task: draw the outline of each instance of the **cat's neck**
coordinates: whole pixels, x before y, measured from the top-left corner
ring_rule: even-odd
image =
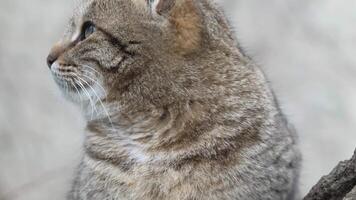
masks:
[[[87,125],[87,132],[85,144],[85,149],[87,154],[100,159],[108,160],[107,156],[110,155],[114,157],[110,159],[119,160],[129,160],[140,163],[145,163],[160,160],[163,155],[153,154],[153,151],[162,145],[162,134],[167,134],[172,131],[175,117],[173,113],[167,109],[149,109],[142,111],[132,111],[128,112],[123,109],[118,104],[106,106],[106,111],[96,116],[95,119],[88,120]]]
[[[88,121],[86,135],[85,148],[86,154],[98,160],[103,160],[112,161],[114,165],[119,165],[123,163],[130,162],[145,164],[150,163],[162,163],[173,162],[179,159],[183,159],[187,155],[192,156],[194,152],[199,153],[196,147],[202,146],[199,135],[202,128],[207,129],[203,131],[211,131],[214,127],[205,120],[204,115],[203,106],[198,103],[188,102],[186,105],[174,106],[167,108],[148,109],[144,111],[131,112],[117,111],[117,113],[109,113],[111,117],[104,117],[99,119]],[[207,138],[210,133],[205,133]]]

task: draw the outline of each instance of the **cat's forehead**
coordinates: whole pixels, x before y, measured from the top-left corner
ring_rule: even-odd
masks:
[[[95,0],[78,0],[76,4],[77,6],[74,11],[73,17],[76,18],[84,15],[86,15],[84,14],[88,12],[88,10]]]
[[[128,7],[133,6],[139,8],[147,8],[149,2],[159,1],[157,0],[78,0],[76,10],[75,8],[74,17],[76,18],[81,17],[95,10],[94,8],[97,7],[101,7],[103,11],[107,11],[120,10],[120,7]]]
[[[124,20],[125,23],[127,20],[134,21],[134,19],[139,17],[141,15],[137,15],[138,12],[145,13],[145,10],[148,9],[148,3],[154,0],[76,0],[76,6],[72,15],[69,21],[65,31],[65,37],[71,37],[79,34],[82,24],[86,21],[92,21],[99,24],[97,25],[104,26],[106,25],[99,23],[120,23]]]

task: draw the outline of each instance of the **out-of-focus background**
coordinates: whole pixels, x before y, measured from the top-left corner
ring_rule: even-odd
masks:
[[[292,123],[296,126],[300,136],[300,145],[304,158],[301,180],[301,190],[304,195],[322,175],[328,173],[339,161],[350,157],[356,145],[356,56],[354,55],[356,46],[356,0],[347,0],[220,0],[235,28],[236,34],[244,48],[266,72],[281,102],[282,107]],[[77,108],[63,99],[52,79],[45,63],[45,59],[50,47],[61,35],[75,3],[73,0],[0,0],[0,200],[63,200],[69,188],[74,169],[80,158],[81,152],[82,131],[84,122]]]

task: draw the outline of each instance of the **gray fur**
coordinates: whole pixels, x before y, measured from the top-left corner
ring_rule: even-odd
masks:
[[[71,191],[67,200],[151,200],[155,199],[170,200],[230,200],[234,199],[249,200],[293,200],[297,192],[300,156],[296,143],[296,135],[283,115],[263,73],[241,50],[222,12],[209,0],[163,0],[156,2],[141,0],[85,0],[76,11],[64,37],[51,51],[52,56],[58,59],[50,66],[55,79],[68,99],[82,106],[83,112],[87,119],[86,138],[84,146],[85,152]],[[78,40],[82,26],[87,20],[96,25],[96,31],[85,40]]]

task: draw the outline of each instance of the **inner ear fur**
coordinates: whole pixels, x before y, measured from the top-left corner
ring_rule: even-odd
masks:
[[[171,10],[174,6],[176,2],[176,0],[159,0],[159,1],[156,8],[155,8],[157,13],[160,15],[164,15]]]
[[[202,39],[202,18],[198,8],[194,0],[160,0],[157,5],[156,12],[160,15],[166,16],[168,19],[172,27],[175,34],[175,48],[179,53],[184,54],[188,54],[195,51],[200,47]]]

